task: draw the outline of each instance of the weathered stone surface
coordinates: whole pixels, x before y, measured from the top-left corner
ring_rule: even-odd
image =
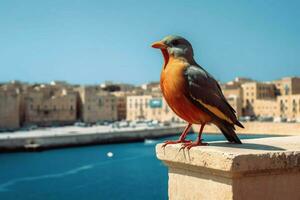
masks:
[[[215,142],[211,143],[207,146],[196,147],[189,150],[180,150],[181,145],[169,145],[163,149],[160,143],[156,146],[157,157],[165,163],[169,168],[169,198],[172,199],[268,199],[300,199],[300,136],[290,136],[288,137],[279,137],[245,140],[242,145],[231,144],[223,142]]]
[[[242,123],[245,128],[236,127],[236,131],[240,134],[251,134],[256,133],[254,134],[259,134],[284,135],[299,135],[300,133],[300,123],[296,123],[276,122],[277,123],[271,122],[264,122],[253,121],[249,122],[244,122]],[[215,125],[211,124],[210,125],[206,125],[203,132],[206,133],[218,133],[221,131]],[[195,125],[191,126],[193,127],[194,132],[198,132],[200,128],[200,125],[193,124]]]

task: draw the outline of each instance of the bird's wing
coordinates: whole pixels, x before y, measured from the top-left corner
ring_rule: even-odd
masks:
[[[199,66],[193,65],[189,65],[186,69],[184,73],[189,87],[189,96],[194,102],[207,110],[215,116],[222,120],[224,120],[230,124],[234,124],[241,125],[236,118],[235,111],[229,104],[226,100],[217,81],[207,72]]]

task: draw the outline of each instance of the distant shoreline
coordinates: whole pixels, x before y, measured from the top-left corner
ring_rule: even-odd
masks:
[[[245,126],[244,130],[243,128],[236,127],[236,132],[239,134],[257,134],[278,135],[300,135],[300,123],[285,123],[279,122],[281,123],[273,122],[245,122],[241,123]],[[212,125],[205,126],[204,133],[220,133],[220,131],[216,126]],[[199,128],[199,125],[193,125],[193,128],[194,132],[198,132]]]

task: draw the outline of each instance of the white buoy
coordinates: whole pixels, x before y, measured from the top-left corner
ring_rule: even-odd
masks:
[[[112,152],[108,152],[107,155],[107,157],[113,157],[113,153]]]

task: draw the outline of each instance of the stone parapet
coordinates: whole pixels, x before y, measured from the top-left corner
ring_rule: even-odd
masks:
[[[260,122],[254,121],[252,122],[242,122],[242,123],[245,128],[236,127],[236,132],[239,134],[259,134],[266,135],[264,134],[273,135],[300,135],[300,123],[274,122]],[[211,124],[212,125],[206,125],[204,129],[204,133],[218,133],[221,131],[216,126]],[[200,125],[193,125],[193,128],[194,132],[198,132],[200,128]]]
[[[300,199],[300,136],[291,136],[287,137],[278,137],[243,140],[243,144],[239,145],[222,142],[215,142],[211,143],[207,146],[196,147],[189,150],[180,150],[181,145],[172,145],[162,148],[162,144],[158,144],[156,148],[157,157],[164,162],[169,169],[169,199],[182,199],[186,200],[191,199],[232,199],[237,200],[258,199]]]

